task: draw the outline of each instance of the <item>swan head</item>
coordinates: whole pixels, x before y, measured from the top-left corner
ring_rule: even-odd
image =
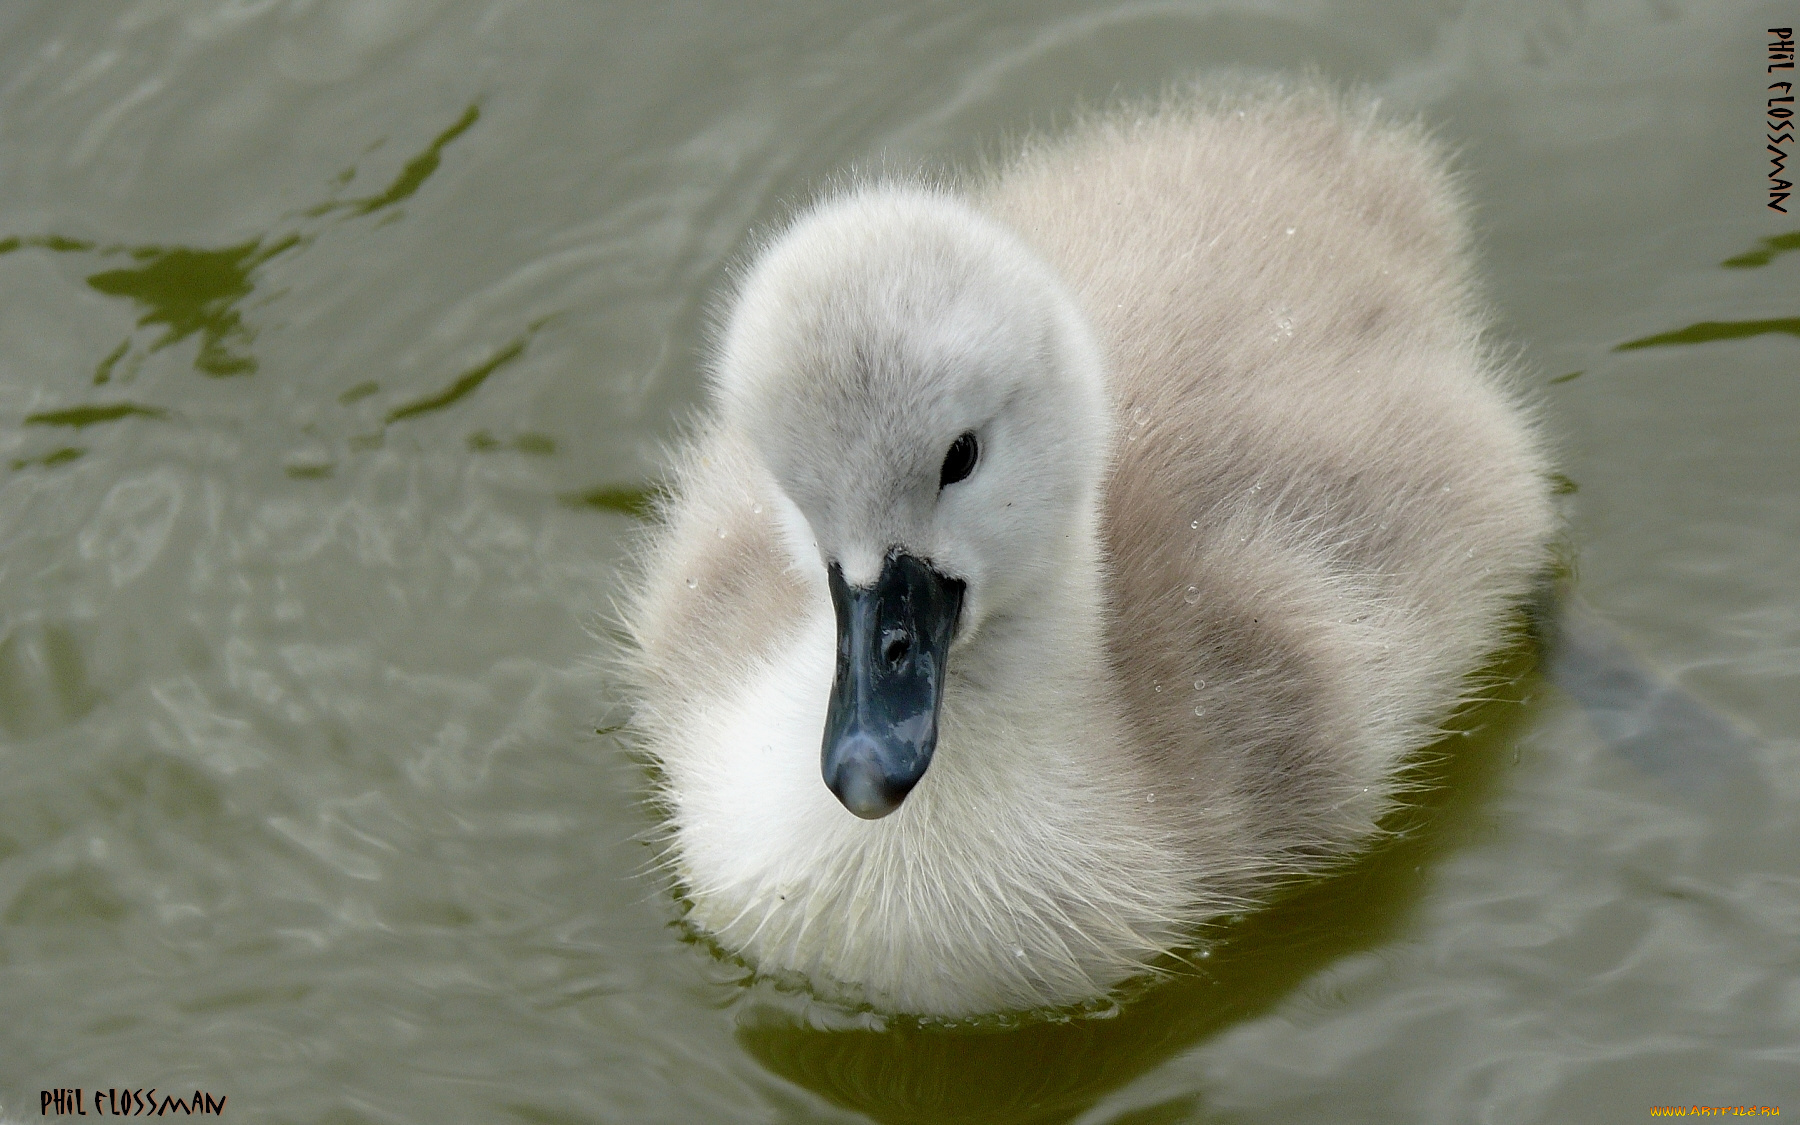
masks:
[[[714,376],[721,409],[752,441],[796,515],[793,550],[816,551],[826,570],[838,624],[838,662],[822,744],[824,781],[853,813],[871,819],[895,810],[931,762],[947,672],[952,664],[976,659],[980,637],[1010,615],[1031,612],[1091,538],[1109,442],[1110,409],[1099,350],[1074,299],[1056,275],[1013,233],[964,203],[925,188],[880,186],[825,200],[770,243],[748,271],[725,325]]]

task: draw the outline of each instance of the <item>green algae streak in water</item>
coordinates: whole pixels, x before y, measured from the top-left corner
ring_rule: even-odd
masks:
[[[443,149],[479,121],[479,106],[472,103],[455,123],[435,138],[424,151],[407,163],[392,183],[383,191],[371,196],[318,205],[307,212],[308,216],[318,216],[339,209],[347,209],[355,216],[362,216],[394,205],[412,196],[437,169],[441,163]]]
[[[1800,250],[1800,230],[1761,239],[1755,249],[1728,259],[1721,263],[1723,267],[1732,269],[1759,268],[1768,264],[1775,258],[1786,252]]]
[[[27,415],[23,420],[24,425],[42,425],[67,426],[79,429],[90,425],[115,421],[128,417],[137,416],[160,419],[167,417],[167,412],[159,408],[130,403],[115,403],[104,405],[81,406]]]
[[[255,335],[243,322],[237,304],[254,289],[250,274],[255,268],[305,241],[292,233],[267,245],[258,240],[216,250],[203,250],[184,247],[142,247],[131,250],[130,257],[142,263],[139,267],[101,271],[87,277],[88,286],[104,294],[128,298],[146,310],[138,320],[139,327],[163,326],[163,334],[148,348],[152,353],[199,333],[202,342],[194,365],[207,376],[224,377],[252,374],[258,367],[254,358],[238,349],[249,344]],[[116,351],[96,374],[96,381],[107,382],[111,365],[123,354]]]
[[[665,490],[657,486],[604,486],[584,492],[564,495],[563,501],[570,506],[589,508],[621,514],[637,519],[648,519],[653,515],[657,504],[665,494]]]
[[[1697,344],[1769,334],[1786,334],[1800,336],[1800,317],[1761,320],[1720,322],[1700,322],[1675,331],[1637,339],[1615,346],[1614,351],[1622,351],[1653,347]]]
[[[496,370],[518,358],[523,352],[529,340],[529,332],[511,341],[487,360],[459,376],[448,386],[435,394],[395,408],[388,413],[385,420],[390,424],[422,414],[445,409],[473,392]]]

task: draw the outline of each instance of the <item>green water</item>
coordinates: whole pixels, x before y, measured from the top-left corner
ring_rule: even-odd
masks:
[[[1800,20],[1791,4],[1649,2],[1468,3],[516,4],[428,0],[5,2],[0,28],[0,1117],[36,1119],[41,1089],[82,1086],[223,1094],[235,1120],[299,1123],[917,1121],[1239,1122],[1644,1120],[1652,1105],[1800,1105],[1800,253],[1800,221],[1765,209],[1763,28]],[[1577,594],[1617,629],[1638,668],[1737,733],[1706,752],[1659,758],[1538,677],[1472,712],[1420,772],[1428,788],[1377,852],[1218,933],[1210,957],[1097,1015],[1012,1028],[926,1028],[825,1008],[762,983],[685,935],[644,840],[643,775],[609,732],[622,715],[601,663],[616,572],[650,500],[660,448],[696,403],[711,301],[755,235],[845,168],[962,163],[1088,103],[1226,67],[1314,69],[1428,117],[1463,154],[1503,347],[1517,352],[1560,446]]]

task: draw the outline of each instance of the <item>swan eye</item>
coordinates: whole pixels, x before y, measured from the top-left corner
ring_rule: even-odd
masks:
[[[979,451],[976,435],[972,431],[961,434],[951,445],[944,460],[940,476],[940,489],[967,478],[973,471],[978,461]]]

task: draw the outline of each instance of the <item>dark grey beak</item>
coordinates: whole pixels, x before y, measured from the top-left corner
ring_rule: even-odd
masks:
[[[924,561],[896,550],[889,553],[873,587],[848,588],[836,561],[828,566],[828,580],[837,620],[837,663],[822,745],[822,772],[826,784],[852,814],[874,820],[894,811],[926,771],[935,748],[948,649],[955,633],[965,584],[938,573]]]

